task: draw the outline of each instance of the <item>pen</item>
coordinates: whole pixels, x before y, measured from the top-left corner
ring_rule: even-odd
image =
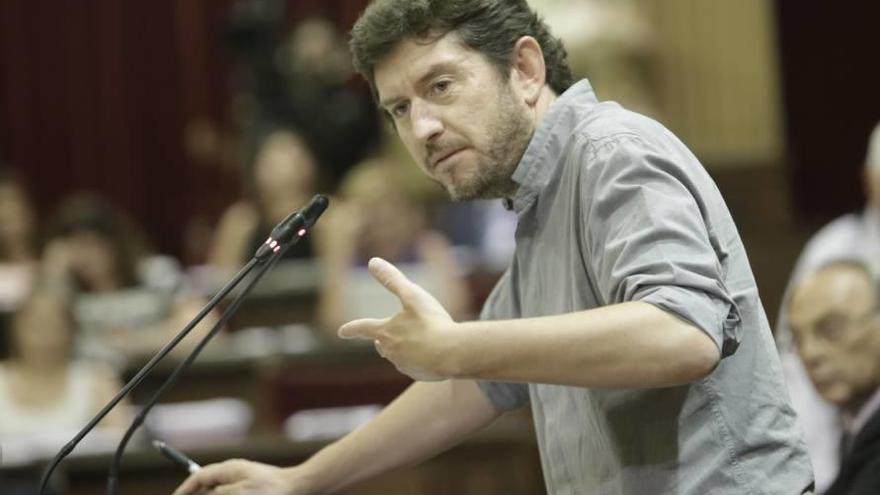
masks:
[[[191,474],[193,474],[201,469],[201,466],[174,448],[159,440],[154,440],[152,445],[164,455],[185,469]]]

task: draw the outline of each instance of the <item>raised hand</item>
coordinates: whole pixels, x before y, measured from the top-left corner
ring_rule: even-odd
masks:
[[[369,263],[369,271],[377,281],[398,297],[403,309],[392,317],[381,319],[361,319],[350,322],[339,328],[338,333],[342,339],[360,338],[374,341],[378,353],[390,361],[402,372],[417,380],[424,381],[439,381],[454,375],[454,360],[450,351],[454,348],[453,341],[457,331],[457,326],[448,313],[436,299],[424,289],[406,278],[395,266],[380,258],[372,258]]]

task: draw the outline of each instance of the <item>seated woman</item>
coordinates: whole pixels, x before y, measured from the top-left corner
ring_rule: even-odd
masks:
[[[14,309],[26,295],[37,259],[36,239],[37,229],[36,215],[28,198],[25,188],[12,171],[0,167],[0,310],[8,311]]]
[[[317,190],[318,176],[318,165],[314,155],[303,137],[290,129],[278,128],[268,133],[261,141],[252,166],[246,175],[247,196],[229,207],[221,216],[208,257],[208,265],[226,271],[234,271],[244,265],[267,237],[274,226],[292,212],[306,205]],[[313,257],[310,239],[306,237],[287,251],[285,259],[305,259]]]
[[[173,292],[179,283],[179,273],[173,260],[151,255],[138,231],[122,213],[98,197],[83,195],[69,198],[61,206],[43,256],[50,280],[60,281],[61,285],[73,295],[73,314],[83,333],[78,346],[83,355],[101,358],[119,365],[126,356],[150,353],[164,337],[164,321],[171,310]]]
[[[366,266],[371,257],[381,257],[397,265],[410,279],[426,288],[448,309],[453,318],[465,317],[469,310],[469,292],[446,239],[438,232],[428,229],[425,207],[418,193],[419,189],[403,168],[391,161],[371,160],[358,165],[346,176],[340,188],[341,198],[326,212],[314,231],[318,250],[322,256],[323,277],[319,298],[318,325],[329,331],[354,318],[383,316],[400,308],[397,300],[369,275]]]
[[[35,287],[13,316],[10,327],[5,330],[11,357],[0,362],[0,440],[7,448],[7,460],[15,455],[8,451],[13,445],[44,451],[31,453],[39,456],[54,453],[94,416],[120,389],[120,382],[109,368],[90,362],[75,360],[71,351],[77,332],[77,327],[72,315],[71,304],[65,295],[45,283]],[[127,420],[124,407],[116,407],[98,427],[123,427]]]

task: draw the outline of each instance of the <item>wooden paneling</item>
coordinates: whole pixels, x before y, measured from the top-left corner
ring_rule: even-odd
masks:
[[[637,0],[655,31],[658,57],[657,88],[661,120],[675,132],[706,162],[722,166],[740,162],[774,164],[783,156],[783,146],[774,20],[772,4],[766,0]]]

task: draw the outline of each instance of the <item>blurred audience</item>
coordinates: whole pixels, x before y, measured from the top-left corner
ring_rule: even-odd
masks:
[[[0,165],[0,310],[8,311],[15,308],[22,300],[26,296],[37,260],[37,218],[23,184],[13,172]]]
[[[438,232],[428,229],[423,199],[419,193],[419,186],[411,182],[405,168],[392,161],[371,160],[357,166],[343,180],[340,190],[341,196],[325,214],[313,233],[323,261],[322,285],[319,299],[318,322],[323,329],[334,330],[341,324],[354,318],[383,316],[398,310],[399,302],[372,279],[366,268],[369,258],[377,256],[396,264],[409,278],[431,292],[455,318],[463,318],[471,310],[469,292],[445,237]]]
[[[118,379],[111,370],[92,361],[75,360],[72,350],[78,328],[72,313],[72,307],[67,295],[48,284],[38,283],[14,315],[7,336],[11,357],[0,364],[0,440],[7,441],[59,434],[71,434],[83,427],[121,387]],[[125,409],[118,406],[100,425],[110,427],[122,427],[126,421]]]
[[[851,262],[839,261],[824,266],[807,275],[793,286],[788,311],[790,327],[798,353],[813,384],[823,399],[841,409],[843,416],[843,436],[840,445],[842,463],[838,475],[825,495],[872,495],[880,493],[880,318],[878,314],[878,288],[869,268],[860,261]]]
[[[805,277],[815,272],[817,268],[835,259],[850,258],[863,260],[875,277],[880,273],[880,124],[870,137],[863,178],[868,200],[863,212],[845,215],[833,221],[816,233],[807,243],[796,264],[789,282],[788,293]],[[775,333],[780,349],[780,354],[793,405],[799,416],[813,462],[818,493],[822,491],[833,480],[839,465],[839,445],[841,430],[838,409],[822,398],[808,378],[802,362],[793,348],[788,322],[788,311],[785,301],[781,308]]]
[[[273,227],[290,213],[304,206],[318,189],[319,176],[318,163],[308,144],[301,135],[291,130],[277,128],[267,134],[261,142],[253,164],[246,175],[247,197],[231,205],[223,214],[218,225],[208,258],[209,265],[228,271],[236,270],[245,264],[270,233]],[[285,255],[285,259],[312,258],[311,240],[308,236],[289,249]]]

